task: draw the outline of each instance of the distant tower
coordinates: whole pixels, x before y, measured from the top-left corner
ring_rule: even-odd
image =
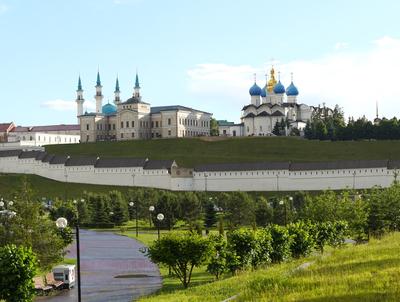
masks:
[[[255,106],[259,106],[260,104],[260,97],[262,93],[262,89],[257,85],[256,80],[256,74],[254,74],[254,82],[253,86],[249,89],[249,93],[251,97],[251,104],[253,104]]]
[[[136,98],[140,98],[140,87],[138,73],[136,72],[135,84],[134,89],[134,97]]]
[[[115,97],[114,101],[115,105],[118,105],[120,102],[120,93],[119,80],[117,75],[116,81],[115,92],[114,90]]]
[[[288,103],[296,103],[297,101],[297,97],[299,93],[297,87],[294,85],[293,80],[293,73],[291,73],[291,83],[287,88],[286,90],[287,100]]]
[[[376,118],[374,119],[374,123],[375,125],[379,125],[379,124],[381,121],[379,117],[378,106],[378,101],[376,101]]]
[[[95,99],[96,101],[96,114],[101,114],[102,112],[102,101],[104,97],[102,94],[102,86],[101,84],[99,71],[98,70],[97,76],[96,87],[95,85],[96,91]]]
[[[283,102],[283,98],[284,94],[286,91],[284,85],[281,83],[280,78],[280,71],[278,74],[278,81],[274,87],[273,90],[273,94],[272,103],[275,104],[282,104]]]
[[[83,115],[83,102],[84,104],[83,92],[81,80],[80,76],[79,75],[78,84],[78,89],[76,90],[77,96],[76,100],[77,106],[77,115],[78,117],[82,115]],[[78,120],[79,122],[79,117]]]

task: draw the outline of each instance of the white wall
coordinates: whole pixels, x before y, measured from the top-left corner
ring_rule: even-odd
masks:
[[[274,170],[254,171],[229,171],[207,172],[194,172],[192,177],[172,177],[166,169],[152,170],[146,170],[141,167],[105,168],[96,168],[92,166],[75,166],[53,165],[32,159],[21,159],[15,157],[0,157],[0,173],[11,173],[34,174],[51,179],[64,182],[124,186],[133,186],[148,187],[181,191],[239,191],[286,191],[340,189],[352,188],[357,189],[371,188],[375,186],[388,187],[394,181],[396,170],[390,170],[386,167],[362,169],[323,170],[305,171]]]

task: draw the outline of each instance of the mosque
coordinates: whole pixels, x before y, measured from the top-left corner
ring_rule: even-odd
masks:
[[[132,96],[125,101],[121,101],[119,80],[117,76],[114,93],[114,104],[107,103],[103,106],[103,98],[101,79],[98,71],[95,89],[96,112],[83,112],[84,101],[82,83],[79,75],[76,101],[77,105],[77,115],[80,128],[80,142],[88,142],[118,140],[184,137],[207,136],[210,134],[210,122],[212,114],[210,113],[179,105],[153,107],[142,99],[138,73],[136,73],[135,83]]]
[[[250,97],[250,104],[243,107],[242,112],[243,132],[245,136],[254,135],[260,136],[271,135],[274,128],[275,124],[283,119],[288,123],[288,131],[295,128],[301,131],[306,125],[307,121],[311,119],[314,108],[305,104],[298,103],[298,99],[299,92],[293,81],[293,74],[290,85],[285,89],[280,79],[280,74],[278,74],[278,80],[276,80],[274,67],[271,68],[269,80],[262,89],[257,85],[256,80],[249,90]]]

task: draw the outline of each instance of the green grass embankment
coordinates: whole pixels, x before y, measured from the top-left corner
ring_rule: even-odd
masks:
[[[233,301],[281,301],[334,302],[343,301],[347,302],[361,301],[366,302],[371,301],[399,301],[400,295],[400,233],[396,233],[387,236],[381,240],[371,240],[370,244],[354,246],[347,246],[341,249],[330,251],[322,257],[317,256],[272,266],[268,268],[242,274],[219,281],[196,286],[192,285],[188,290],[181,289],[170,292],[162,291],[158,294],[143,298],[139,301],[149,302],[186,301],[194,302],[199,301],[221,301],[235,295],[239,296]],[[316,261],[305,269],[296,269],[301,263]]]
[[[321,161],[361,159],[400,159],[400,140],[390,141],[339,141],[335,142],[325,141],[314,141],[291,137],[245,137],[241,138],[188,138],[107,142],[88,143],[72,145],[52,145],[46,146],[46,152],[74,156],[133,157],[156,159],[172,159],[177,161],[178,165],[186,167],[194,167],[195,165],[208,163],[235,162],[280,161]]]

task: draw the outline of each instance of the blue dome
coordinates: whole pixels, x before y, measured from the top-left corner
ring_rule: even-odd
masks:
[[[287,96],[297,96],[299,93],[297,88],[293,83],[292,81],[291,83],[288,87],[286,91]]]
[[[262,88],[261,95],[261,97],[266,97],[267,95],[267,87],[263,87],[265,88]]]
[[[257,96],[261,95],[262,91],[260,87],[255,83],[254,84],[249,90],[249,94],[252,96]]]
[[[109,103],[105,105],[102,108],[102,113],[105,115],[112,115],[116,113],[117,112],[117,108],[113,105]]]
[[[273,90],[275,94],[280,94],[285,93],[285,88],[280,81],[274,86]]]

